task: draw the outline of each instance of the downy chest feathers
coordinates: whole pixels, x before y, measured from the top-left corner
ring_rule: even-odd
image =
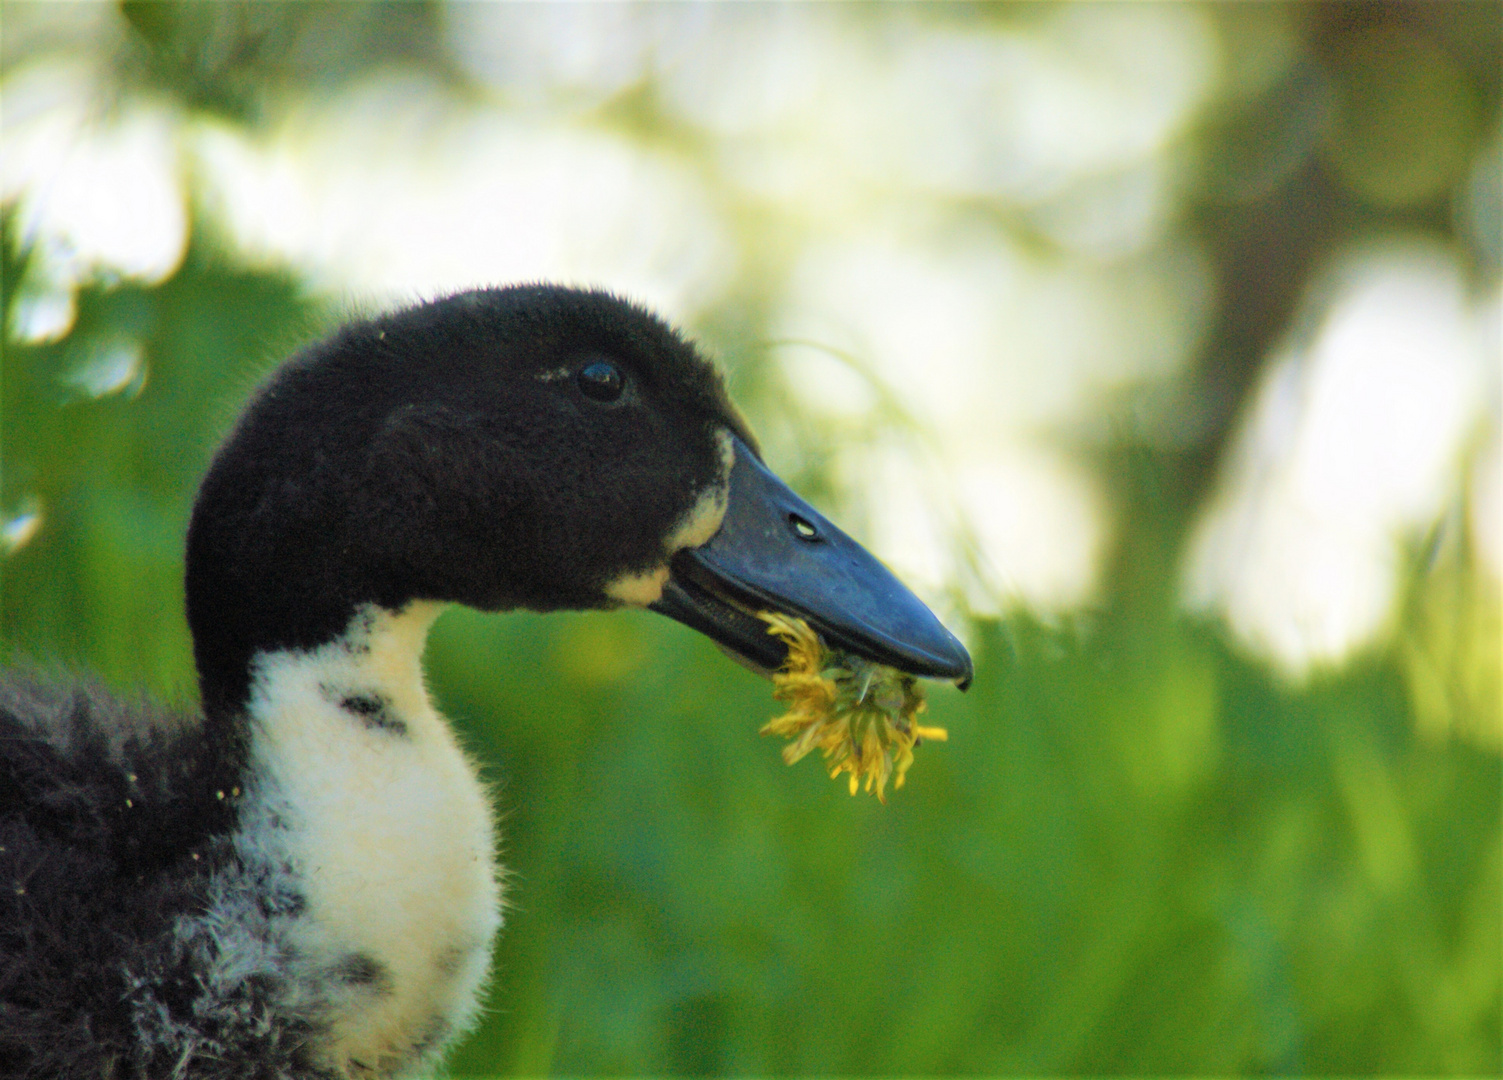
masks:
[[[363,608],[340,638],[314,650],[263,654],[256,659],[250,704],[250,757],[238,842],[242,864],[263,866],[293,878],[288,884],[304,903],[279,922],[301,984],[313,990],[316,1027],[326,1033],[313,1054],[318,1064],[343,1076],[401,1075],[433,1063],[443,1046],[472,1022],[489,964],[491,941],[501,922],[492,819],[484,791],[448,725],[431,706],[422,678],[421,656],[426,634],[440,607],[417,601],[397,614],[373,607]]]

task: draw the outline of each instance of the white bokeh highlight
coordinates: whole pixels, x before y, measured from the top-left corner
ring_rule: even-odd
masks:
[[[789,276],[777,323],[778,357],[788,391],[811,412],[850,429],[839,459],[874,548],[937,601],[944,587],[958,588],[972,613],[994,615],[1018,606],[1055,614],[1090,602],[1098,594],[1098,570],[1111,534],[1106,502],[1091,471],[1061,450],[1059,434],[1082,427],[1117,395],[1180,375],[1199,339],[1208,307],[1208,267],[1195,249],[1167,247],[1105,265],[1026,248],[1001,230],[918,230],[898,224],[879,232],[875,225],[861,235],[809,245]],[[886,414],[879,422],[857,424],[856,401]],[[910,438],[900,450],[890,444],[906,430]],[[880,433],[863,442],[863,429]]]
[[[948,27],[900,10],[880,21],[836,6],[792,5],[770,12],[762,7],[727,5],[704,18],[684,18],[682,30],[694,47],[661,48],[661,94],[666,106],[714,135],[733,165],[726,178],[774,196],[817,198],[810,189],[836,180],[842,193],[859,186],[878,191],[1001,197],[1027,206],[1059,195],[1084,179],[1109,175],[1152,160],[1185,130],[1217,85],[1218,58],[1214,31],[1206,14],[1188,6],[1135,6],[1050,9],[1017,23]]]
[[[318,289],[383,302],[404,301],[477,285],[540,280],[607,286],[681,317],[714,297],[735,267],[735,254],[703,190],[684,167],[635,146],[620,135],[566,124],[544,124],[457,102],[445,89],[414,77],[368,81],[335,98],[293,106],[268,134],[255,138],[227,125],[204,125],[194,144],[202,198],[237,249],[255,261],[295,267]]]
[[[0,90],[6,110],[0,158],[0,200],[13,207],[19,243],[31,249],[32,259],[11,316],[10,338],[25,342],[56,340],[70,332],[75,316],[74,296],[80,285],[93,280],[133,280],[151,284],[167,279],[186,255],[189,227],[185,184],[179,156],[180,115],[168,103],[141,98],[120,109],[106,108],[99,74],[85,63],[51,58],[22,67],[7,75]]]
[[[1405,543],[1415,543],[1457,495],[1464,455],[1491,411],[1483,353],[1471,300],[1459,267],[1449,253],[1411,242],[1383,250],[1352,253],[1334,273],[1312,337],[1271,363],[1225,469],[1219,491],[1194,531],[1185,571],[1185,598],[1190,608],[1223,614],[1235,635],[1294,678],[1336,663],[1378,638],[1393,620]]]

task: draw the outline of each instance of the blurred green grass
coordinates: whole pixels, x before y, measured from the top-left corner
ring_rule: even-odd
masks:
[[[437,623],[427,656],[433,691],[483,765],[502,815],[510,907],[484,1023],[451,1062],[455,1075],[870,1075],[1148,1073],[1498,1073],[1500,1069],[1500,775],[1498,754],[1470,742],[1420,734],[1398,650],[1375,651],[1295,692],[1175,608],[1171,573],[1193,490],[1174,454],[1127,450],[1105,463],[1129,513],[1100,607],[1059,626],[1020,616],[977,626],[975,688],[932,690],[931,717],[952,739],[922,748],[906,787],[883,806],[828,779],[813,760],[789,769],[756,729],[777,710],[768,686],[683,628],[646,613],[487,616],[455,609]],[[201,245],[163,286],[85,291],[77,330],[61,343],[5,348],[3,405],[4,501],[36,495],[46,518],[37,537],[3,562],[3,655],[95,668],[113,685],[191,701],[190,650],[180,611],[181,537],[196,477],[259,372],[338,314],[302,296],[290,279],[245,271]],[[140,396],[79,397],[65,379],[96,343],[128,334],[143,345],[150,369]],[[6,236],[6,301],[23,268]]]

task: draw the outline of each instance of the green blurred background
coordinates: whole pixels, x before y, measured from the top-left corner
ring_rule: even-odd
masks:
[[[4,152],[3,651],[190,704],[195,691],[181,604],[182,536],[197,477],[252,386],[278,359],[352,312],[474,283],[540,276],[596,281],[650,299],[719,357],[778,470],[912,578],[966,635],[978,661],[973,690],[932,689],[930,721],[948,728],[885,807],[831,782],[812,760],[788,769],[756,729],[776,711],[768,687],[682,627],[643,613],[442,617],[427,652],[432,688],[495,786],[511,902],[485,1021],[451,1061],[456,1075],[1294,1073],[1503,1074],[1498,382],[1500,5],[1494,4],[928,6],[4,4],[0,136]]]

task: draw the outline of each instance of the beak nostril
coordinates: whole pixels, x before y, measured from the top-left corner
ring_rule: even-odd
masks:
[[[810,543],[822,541],[823,537],[817,527],[806,519],[795,513],[788,513],[788,524],[793,534],[799,539]]]

